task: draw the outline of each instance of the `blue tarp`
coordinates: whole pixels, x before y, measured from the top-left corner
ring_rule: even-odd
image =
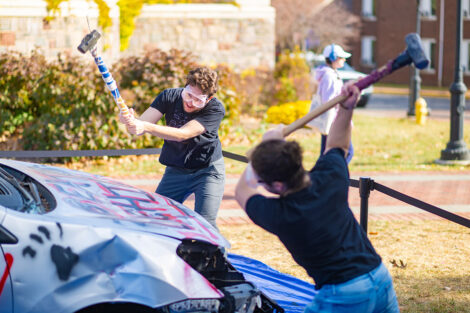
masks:
[[[265,295],[274,300],[284,309],[286,313],[301,313],[307,304],[311,302],[316,293],[314,285],[290,275],[279,272],[259,261],[247,257],[228,253],[228,258],[230,262],[238,271],[242,272],[247,280],[254,283]]]

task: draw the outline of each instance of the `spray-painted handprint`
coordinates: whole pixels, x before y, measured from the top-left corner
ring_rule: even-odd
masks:
[[[52,244],[50,248],[50,253],[51,259],[55,266],[60,280],[66,281],[69,277],[72,269],[77,264],[79,260],[79,256],[73,252],[70,247],[64,247],[60,245],[56,244]],[[29,237],[31,240],[36,242],[42,245],[47,244],[51,241],[51,232],[44,226],[38,226],[38,233],[31,233]],[[23,249],[22,253],[24,257],[28,256],[34,259],[37,252],[30,244]],[[63,231],[62,227],[60,223],[56,223],[59,230],[59,234],[60,240],[63,235]]]

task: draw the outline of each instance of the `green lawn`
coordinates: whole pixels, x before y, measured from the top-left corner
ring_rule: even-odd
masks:
[[[458,171],[464,169],[470,170],[470,166],[455,165],[451,166],[439,165],[433,162],[440,157],[440,151],[445,149],[449,138],[449,122],[445,120],[428,119],[425,126],[418,125],[412,118],[383,117],[371,116],[364,111],[358,110],[354,116],[353,142],[355,154],[350,166],[352,172],[378,171],[383,172],[418,171]],[[158,162],[158,155],[148,156],[113,158],[104,158],[94,161],[83,159],[78,162],[66,164],[66,166],[97,174],[112,176],[135,175],[148,175],[163,174],[164,167]],[[242,118],[240,125],[234,127],[230,133],[223,138],[223,150],[243,155],[252,146],[260,141],[262,134],[266,129],[276,125],[267,125],[259,120]],[[299,141],[304,149],[304,163],[306,168],[311,168],[318,157],[320,146],[320,135],[306,129],[301,129],[287,138]],[[244,164],[234,160],[226,159],[226,169],[228,174],[239,174],[244,169]],[[467,121],[464,126],[464,139],[470,149],[470,122]]]
[[[441,150],[445,149],[450,135],[449,130],[450,126],[449,122],[444,120],[428,119],[425,125],[418,125],[413,118],[382,117],[370,116],[359,109],[354,116],[354,126],[352,138],[355,154],[349,168],[353,172],[376,171],[396,172],[401,171],[421,171],[425,170],[444,171],[457,171],[463,169],[470,169],[470,166],[461,166],[457,165],[449,166],[438,165],[434,161],[440,158]],[[287,138],[299,141],[304,149],[304,164],[306,168],[311,168],[318,157],[320,148],[320,135],[306,129],[301,129]],[[239,173],[244,165],[236,161],[226,160],[227,172]],[[240,154],[244,154],[250,146],[245,144],[223,147],[228,151]],[[470,149],[470,122],[466,122],[464,129],[464,138]],[[261,141],[261,135],[258,135],[256,142]]]
[[[369,221],[369,237],[392,276],[400,307],[402,313],[470,313],[470,247],[468,243],[470,239],[470,229],[447,221]],[[220,227],[222,233],[232,244],[231,253],[244,255],[261,261],[281,272],[286,273],[307,281],[312,282],[305,270],[296,263],[277,237],[252,224],[245,225],[224,225]]]

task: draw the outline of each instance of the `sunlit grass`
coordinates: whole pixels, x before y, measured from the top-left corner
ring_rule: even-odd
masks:
[[[352,172],[377,171],[385,172],[418,171],[428,170],[439,171],[448,171],[466,169],[470,169],[470,166],[463,166],[459,165],[445,166],[436,164],[435,160],[440,158],[441,150],[445,149],[449,138],[449,122],[444,120],[428,119],[426,124],[422,126],[415,123],[414,119],[406,118],[368,116],[358,110],[353,118],[354,124],[352,138],[354,149],[354,156],[349,166]],[[311,133],[305,129],[293,134],[292,138],[298,140],[304,149],[304,164],[306,168],[311,168],[319,155],[320,135]],[[464,142],[470,142],[470,123],[467,122],[464,128]]]
[[[452,165],[453,166],[436,164],[435,160],[440,158],[441,150],[445,149],[449,140],[450,124],[447,120],[428,119],[424,126],[416,124],[414,119],[406,118],[371,116],[358,109],[354,116],[353,143],[355,154],[350,165],[350,171],[355,172],[375,171],[386,172],[415,171],[456,171],[464,169],[470,169],[470,166]],[[133,175],[157,175],[163,173],[164,167],[158,161],[158,155],[115,158],[104,158],[92,161],[85,158],[78,162],[66,164],[66,166],[98,174],[114,176]],[[233,127],[227,136],[222,138],[223,144],[223,149],[243,156],[249,148],[261,141],[262,135],[266,129],[276,125],[269,125],[256,118],[242,117],[240,124]],[[320,134],[306,129],[301,129],[288,137],[288,139],[298,140],[304,149],[304,164],[306,168],[311,169],[319,155],[320,145]],[[227,174],[240,174],[246,164],[226,158],[225,160]],[[470,145],[470,124],[467,120],[464,126],[464,141]]]
[[[353,143],[355,150],[355,155],[350,165],[351,171],[406,171],[429,170],[458,170],[464,168],[470,169],[470,167],[454,166],[444,166],[436,164],[435,160],[440,158],[441,150],[445,149],[449,140],[450,128],[450,122],[445,120],[428,119],[425,125],[417,125],[414,119],[406,118],[391,118],[367,116],[358,111],[354,118]],[[464,129],[464,142],[470,142],[470,123],[466,122]]]

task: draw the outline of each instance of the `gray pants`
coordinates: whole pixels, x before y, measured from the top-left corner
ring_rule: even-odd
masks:
[[[212,225],[217,229],[216,220],[218,211],[223,197],[225,180],[225,168],[223,157],[211,163],[207,168],[195,170],[185,169],[173,167],[167,167],[160,183],[155,192],[172,199],[178,202],[183,203],[193,192],[195,195],[195,206],[194,210],[208,221]]]

